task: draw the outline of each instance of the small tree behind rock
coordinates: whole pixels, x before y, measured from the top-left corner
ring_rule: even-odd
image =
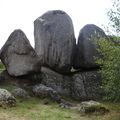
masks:
[[[112,0],[113,4],[113,7],[109,10],[107,14],[110,21],[109,20],[109,25],[110,26],[106,27],[110,29],[108,30],[109,34],[111,30],[114,35],[115,33],[115,36],[110,37],[110,40],[107,40],[103,39],[99,41],[98,41],[99,46],[100,46],[98,51],[99,51],[102,56],[101,58],[97,59],[97,63],[101,65],[101,70],[99,72],[101,73],[103,80],[103,86],[102,86],[105,91],[106,95],[105,94],[105,99],[113,101],[120,101],[120,0]]]
[[[98,51],[99,51],[102,56],[101,58],[97,59],[97,63],[101,65],[101,70],[99,72],[101,73],[103,80],[103,86],[102,86],[105,91],[106,94],[105,99],[113,101],[120,101],[120,46],[115,44],[114,42],[110,41],[103,39],[105,40],[100,40],[99,43],[100,47]]]

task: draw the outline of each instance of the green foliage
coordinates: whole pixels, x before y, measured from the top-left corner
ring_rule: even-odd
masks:
[[[4,69],[4,66],[1,62],[0,65],[0,69]]]
[[[103,39],[98,41],[98,43],[100,47],[98,51],[99,51],[102,56],[99,60],[99,58],[97,59],[97,63],[101,65],[101,69],[100,72],[102,76],[103,80],[103,87],[106,93],[106,95],[105,99],[113,101],[120,101],[120,0],[112,0],[113,4],[112,8],[109,10],[107,14],[109,19],[109,25],[107,30],[110,35],[112,30],[112,34],[115,34],[115,36],[111,36],[111,38],[112,39],[108,40]]]
[[[120,0],[112,0],[113,2],[113,7],[109,10],[107,14],[110,21],[109,22],[109,27],[112,31],[113,32],[118,35],[120,35]]]
[[[116,43],[109,40],[103,39],[98,42],[99,46],[100,46],[98,51],[99,51],[102,57],[98,59],[97,58],[97,63],[101,65],[101,69],[100,72],[102,76],[103,80],[103,89],[105,90],[106,94],[105,99],[113,101],[120,101],[120,45],[116,44]]]
[[[5,68],[5,67],[0,61],[0,74]]]

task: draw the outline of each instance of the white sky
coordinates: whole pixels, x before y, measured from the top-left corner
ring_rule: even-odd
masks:
[[[49,10],[57,10],[59,9],[64,11],[69,14],[73,21],[76,38],[78,37],[78,34],[80,30],[84,25],[92,23],[97,25],[102,28],[101,24],[106,24],[108,21],[106,13],[106,9],[109,9],[112,5],[112,4],[111,0],[58,0],[60,1],[56,0],[0,0],[0,49],[2,46],[8,38],[11,33],[12,32],[16,29],[21,29],[23,30],[33,46],[34,46],[34,38],[33,33],[34,29],[33,24],[34,20]]]

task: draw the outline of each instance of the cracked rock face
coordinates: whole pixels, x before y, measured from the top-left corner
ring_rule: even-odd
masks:
[[[9,37],[8,39],[2,48],[0,52],[0,56],[1,60],[5,66],[8,72],[11,76],[20,76],[25,75],[29,73],[36,72],[40,71],[40,66],[38,62],[38,57],[34,50],[30,44],[30,43],[23,31],[19,30],[15,30]]]
[[[34,28],[35,46],[35,50],[37,53],[42,64],[43,65],[49,67],[54,70],[61,73],[68,73],[70,72],[73,56],[73,51],[76,43],[75,39],[74,32],[73,24],[71,18],[64,12],[59,10],[55,10],[53,11],[49,11],[44,14],[40,17],[35,20],[34,23]]]
[[[84,26],[80,31],[78,39],[78,43],[76,48],[75,57],[73,57],[77,59],[74,59],[74,68],[78,69],[82,68],[83,69],[91,69],[98,68],[100,67],[96,64],[95,60],[95,57],[99,58],[100,57],[101,57],[97,50],[99,47],[97,43],[98,41],[104,39],[102,38],[107,38],[107,37],[102,29],[97,26],[93,24],[88,24]]]

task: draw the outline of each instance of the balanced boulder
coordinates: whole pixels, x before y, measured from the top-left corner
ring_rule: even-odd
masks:
[[[107,37],[103,30],[97,26],[93,24],[89,24],[85,26],[80,30],[80,31],[78,39],[78,43],[76,49],[75,55],[74,58],[75,58],[74,61],[74,68],[78,69],[82,68],[83,69],[89,69],[98,68],[100,67],[96,64],[95,60],[95,57],[98,58],[100,57],[100,53],[99,55],[97,48],[98,50],[99,46],[97,42],[99,41],[97,40],[103,40],[101,39],[107,38]]]
[[[38,18],[34,21],[34,27],[35,45],[35,49],[39,57],[42,64],[43,65],[49,67],[58,72],[63,73],[69,73],[71,68],[71,64],[73,57],[73,50],[75,46],[76,42],[74,34],[74,30],[72,21],[70,17],[64,12],[59,10],[55,10],[53,11],[49,11]]]
[[[0,52],[0,56],[1,60],[5,66],[8,72],[11,76],[20,76],[25,75],[31,73],[40,71],[40,66],[38,62],[38,57],[34,50],[30,44],[30,43],[26,36],[22,31],[18,29],[19,30],[15,30],[9,37],[5,44],[2,48]]]

